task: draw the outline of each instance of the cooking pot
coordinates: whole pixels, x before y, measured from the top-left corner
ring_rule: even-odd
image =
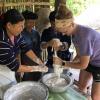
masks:
[[[73,83],[73,81],[72,77],[71,77],[68,75],[61,74],[60,77],[61,78],[65,79],[66,83],[65,85],[59,86],[47,84],[47,81],[56,77],[57,77],[57,74],[53,73],[48,73],[50,74],[45,74],[42,78],[41,80],[43,83],[44,84],[48,87],[51,92],[60,93],[61,92],[65,92],[69,86],[70,87]],[[63,85],[63,82],[62,83]]]
[[[42,84],[43,83],[35,82],[20,82],[22,83],[17,83],[19,84],[15,85],[7,90],[4,95],[4,99],[2,100],[47,100],[48,98],[48,91],[47,87]]]

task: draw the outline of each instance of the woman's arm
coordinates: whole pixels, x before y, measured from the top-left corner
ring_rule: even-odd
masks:
[[[64,61],[57,57],[53,57],[53,63],[55,64],[62,65],[62,63],[65,69],[71,68],[80,69],[86,69],[86,68],[88,65],[90,60],[90,56],[80,56],[79,51],[80,50],[76,49],[77,54],[75,58],[72,62],[68,61]]]
[[[79,62],[80,61],[80,57],[79,50],[78,48],[74,48],[76,49],[76,55],[74,59],[73,58],[73,62]]]
[[[70,66],[70,68],[81,69],[86,69],[88,65],[90,60],[90,56],[81,56],[79,60],[79,62],[65,62],[65,68],[69,68]]]
[[[32,66],[20,65],[18,70],[16,71],[19,72],[47,72],[48,70],[48,69],[45,65],[44,67],[36,66]]]
[[[76,48],[76,54],[77,54],[73,61],[71,62],[65,62],[65,68],[72,67],[70,68],[81,69],[86,69],[88,65],[90,60],[90,56],[80,56],[80,53],[78,48]]]

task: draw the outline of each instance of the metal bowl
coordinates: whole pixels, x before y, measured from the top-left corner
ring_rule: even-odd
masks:
[[[52,78],[56,77],[58,76],[54,73],[51,73],[44,75],[41,80],[49,89],[51,92],[60,93],[60,92],[64,92],[68,89],[67,88],[71,86],[73,82],[73,79],[69,76],[63,74],[62,73],[60,77],[65,79],[65,80],[67,84],[63,86],[51,86],[47,84],[47,81]]]
[[[4,95],[4,99],[2,100],[47,100],[48,98],[48,91],[47,87],[45,87],[42,83],[34,82],[23,82],[19,83],[16,85],[7,90]]]

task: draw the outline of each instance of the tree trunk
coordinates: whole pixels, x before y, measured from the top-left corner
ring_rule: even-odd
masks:
[[[61,3],[66,5],[66,0],[55,0],[55,10],[57,11],[59,7],[60,2]]]

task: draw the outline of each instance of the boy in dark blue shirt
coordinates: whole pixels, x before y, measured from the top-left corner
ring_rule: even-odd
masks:
[[[53,66],[52,67],[53,63],[53,58],[54,50],[52,48],[52,40],[56,38],[57,39],[59,39],[62,43],[62,45],[58,47],[59,49],[57,52],[57,56],[61,58],[62,60],[69,61],[71,56],[71,53],[69,52],[69,48],[71,44],[71,37],[69,36],[64,36],[60,33],[55,30],[55,18],[56,12],[54,11],[50,13],[49,18],[51,24],[51,28],[50,26],[49,28],[44,30],[41,37],[41,47],[42,49],[46,49],[47,47],[48,55],[47,67],[48,65],[51,69]]]

